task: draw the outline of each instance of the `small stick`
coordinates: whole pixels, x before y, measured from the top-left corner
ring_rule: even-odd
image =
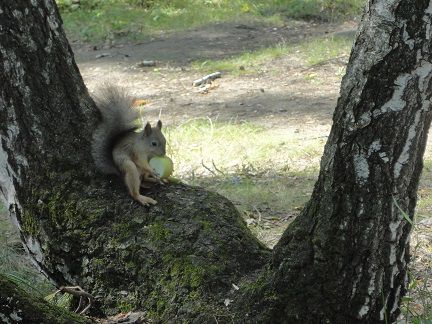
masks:
[[[210,74],[209,74],[205,76],[200,79],[193,81],[193,86],[198,86],[202,84],[206,83],[210,80],[214,80],[221,77],[221,72],[215,72]]]
[[[217,176],[217,174],[215,172],[205,165],[203,160],[202,159],[201,163],[203,167],[215,176]]]
[[[220,174],[225,175],[225,173],[216,167],[214,160],[212,158],[212,164],[215,170],[220,173]]]
[[[77,313],[83,314],[93,305],[94,301],[94,297],[90,294],[84,291],[81,287],[77,286],[71,287],[65,287],[61,286],[59,290],[61,292],[69,293],[70,294],[77,297],[80,297],[80,299],[78,307],[75,311]],[[80,311],[80,310],[84,305],[83,298],[87,298],[88,299],[88,303],[86,307],[84,309]]]
[[[75,313],[79,313],[81,309],[83,309],[85,301],[84,303],[84,299],[83,296],[80,296],[78,307],[75,309]]]
[[[257,212],[258,216],[258,224],[260,224],[262,220],[262,216],[260,211],[258,210],[256,206],[253,206],[253,209]]]

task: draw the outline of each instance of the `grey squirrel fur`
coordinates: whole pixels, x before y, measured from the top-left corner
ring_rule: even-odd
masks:
[[[111,85],[105,85],[103,88],[99,89],[94,97],[97,107],[101,114],[102,119],[94,131],[92,141],[92,155],[96,166],[99,171],[108,174],[120,174],[119,167],[115,163],[113,157],[113,151],[116,145],[126,137],[134,138],[140,144],[130,150],[137,154],[146,155],[149,159],[154,156],[165,156],[165,139],[160,130],[163,124],[159,121],[156,127],[152,129],[149,123],[147,123],[142,133],[136,133],[138,126],[137,121],[140,117],[139,109],[132,107],[133,97],[128,94],[123,88]],[[157,143],[159,147],[152,147],[151,144]],[[145,146],[148,141],[148,147]]]

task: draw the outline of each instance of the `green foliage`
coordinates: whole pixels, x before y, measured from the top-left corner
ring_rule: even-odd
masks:
[[[330,60],[335,59],[341,56],[345,56],[348,57],[352,45],[353,39],[345,37],[327,37],[325,38],[318,38],[311,40],[306,41],[301,43],[298,47],[301,54],[303,58],[309,66],[316,65],[323,63]]]
[[[260,8],[261,12],[265,15],[275,14],[280,12],[287,16],[292,18],[315,19],[329,21],[352,18],[360,14],[361,10],[365,3],[365,0],[271,0],[273,1],[263,2]]]
[[[206,72],[220,71],[229,72],[235,74],[255,74],[261,72],[260,69],[268,62],[286,55],[298,56],[303,61],[305,61],[307,66],[312,66],[317,65],[342,57],[348,57],[352,45],[353,39],[348,37],[326,37],[322,38],[307,39],[297,44],[279,44],[279,45],[245,53],[221,60],[209,60],[192,62],[192,68]]]
[[[311,135],[309,140],[305,134],[296,133],[294,129],[270,129],[251,123],[238,123],[234,122],[222,123],[207,119],[194,119],[174,128],[168,126],[165,131],[169,145],[169,155],[173,158],[176,172],[184,181],[216,191],[227,197],[236,204],[250,225],[251,229],[257,237],[270,246],[274,245],[285,228],[286,223],[278,223],[282,215],[296,215],[309,198],[317,173],[324,140]],[[275,222],[270,227],[269,222]]]
[[[86,10],[92,10],[102,6],[103,5],[113,1],[99,0],[78,0],[80,1],[74,0],[56,0],[57,4],[60,10],[65,11],[71,11],[79,9]]]
[[[393,196],[393,201],[398,210],[400,211],[402,215],[408,223],[412,226],[414,225],[414,223],[413,221],[405,211],[401,208],[397,202],[396,198],[394,197]]]
[[[14,227],[10,220],[6,216],[6,211],[0,203],[0,272],[7,276],[12,281],[28,292],[42,296],[49,294],[54,288],[38,271],[31,263],[27,257]]]
[[[143,8],[150,8],[164,1],[150,0],[99,0],[55,0],[60,10],[64,11],[85,10],[93,10],[102,8],[108,6],[123,5],[127,5],[132,7]],[[169,0],[164,2],[169,3]]]
[[[411,271],[409,275],[410,281],[408,285],[408,292],[402,299],[401,310],[405,320],[404,323],[423,324],[432,324],[432,295],[430,277],[430,269],[425,265],[423,271],[429,272],[429,276],[423,273],[420,277],[416,272],[415,266],[411,264],[409,267]],[[418,245],[414,247],[414,259],[416,256]]]
[[[50,303],[59,307],[66,309],[71,309],[71,306],[73,301],[73,297],[72,295],[67,293],[63,293],[53,292],[45,297],[44,299]]]
[[[182,30],[212,23],[224,21],[260,19],[262,21],[275,25],[282,24],[285,17],[296,18],[311,18],[329,21],[351,18],[359,14],[365,0],[332,1],[328,0],[235,0],[231,1],[221,0],[126,0],[119,1],[107,0],[57,0],[57,4],[61,10],[67,32],[72,38],[84,41],[100,42],[109,39],[124,37],[131,39],[141,39],[162,31]]]

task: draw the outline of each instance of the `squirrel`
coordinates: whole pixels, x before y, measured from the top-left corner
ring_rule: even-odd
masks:
[[[140,194],[141,181],[157,183],[161,181],[149,165],[149,160],[156,156],[166,156],[166,140],[161,131],[163,122],[158,121],[154,128],[148,121],[142,131],[138,132],[139,110],[133,107],[133,98],[123,89],[110,85],[100,89],[94,97],[96,105],[102,116],[101,122],[97,125],[92,137],[92,154],[97,170],[107,174],[116,174],[122,176],[125,184],[132,198],[145,206],[158,203],[153,199]]]

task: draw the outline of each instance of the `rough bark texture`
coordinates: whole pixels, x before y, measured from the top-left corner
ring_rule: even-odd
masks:
[[[196,318],[200,321],[224,317],[224,300],[230,297],[232,286],[246,273],[250,273],[269,261],[270,252],[250,234],[238,212],[230,202],[216,194],[178,184],[155,187],[148,194],[160,203],[147,209],[132,201],[119,178],[108,178],[96,173],[91,159],[89,139],[94,123],[93,104],[82,81],[66,39],[53,1],[4,0],[0,4],[0,117],[3,122],[0,127],[1,145],[0,153],[1,191],[12,216],[19,228],[26,247],[38,266],[58,285],[79,285],[97,298],[99,308],[105,315],[135,309],[147,310],[150,317],[175,320],[183,318]]]
[[[61,323],[93,323],[92,321],[86,318],[82,317],[50,304],[39,297],[34,296],[27,293],[12,281],[0,274],[0,322],[5,323],[38,323],[42,324]]]
[[[417,186],[422,166],[421,160],[430,123],[431,65],[430,46],[432,5],[428,1],[386,0],[371,1],[367,8],[351,57],[334,117],[334,123],[321,164],[321,171],[310,203],[284,234],[269,263],[269,253],[249,232],[231,203],[215,194],[177,184],[154,188],[147,194],[160,202],[155,207],[145,208],[132,201],[118,178],[103,177],[94,172],[89,150],[94,108],[81,79],[62,29],[57,10],[51,0],[2,0],[0,4],[0,117],[0,152],[1,192],[13,218],[20,228],[23,241],[37,264],[58,284],[78,284],[96,297],[100,309],[108,314],[133,309],[145,309],[151,318],[175,321],[186,320],[198,323],[210,322],[363,323],[391,322],[398,316],[400,299],[406,288],[406,268],[410,226],[394,202],[412,216],[415,207]],[[231,291],[232,283],[240,285],[240,291]],[[232,300],[228,309],[223,300]]]
[[[263,319],[273,318],[274,322],[386,323],[394,321],[398,316],[401,297],[406,292],[407,278],[406,266],[409,259],[409,235],[411,226],[397,206],[412,217],[415,209],[417,188],[422,166],[422,159],[431,119],[430,103],[432,66],[431,61],[431,24],[432,2],[388,0],[384,1],[370,1],[365,12],[342,84],[341,93],[333,119],[333,125],[321,163],[321,171],[311,199],[306,208],[284,234],[274,251],[271,271],[261,277],[263,292],[257,294],[261,304],[257,309],[265,309],[268,314],[261,315]]]

